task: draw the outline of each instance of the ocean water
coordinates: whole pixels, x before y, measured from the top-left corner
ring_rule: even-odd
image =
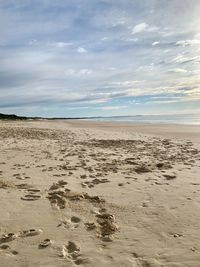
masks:
[[[132,122],[137,123],[157,123],[176,124],[183,124],[196,125],[200,125],[200,114],[178,114],[174,114],[172,115],[146,115],[126,116],[117,116],[107,117],[93,118],[93,120],[106,121]]]

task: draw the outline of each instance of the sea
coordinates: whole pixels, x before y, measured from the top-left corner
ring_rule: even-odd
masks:
[[[173,124],[200,125],[200,114],[170,114],[166,115],[145,115],[125,116],[118,116],[104,117],[100,117],[92,118],[92,120],[105,121],[115,121],[124,122],[143,123],[154,123]]]

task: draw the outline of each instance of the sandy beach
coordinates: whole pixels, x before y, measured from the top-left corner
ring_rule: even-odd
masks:
[[[64,121],[0,121],[0,194],[1,198],[0,207],[0,267],[50,267],[85,266],[102,267],[106,266],[121,267],[196,267],[200,266],[200,130],[200,126],[190,125],[142,124],[72,120]]]

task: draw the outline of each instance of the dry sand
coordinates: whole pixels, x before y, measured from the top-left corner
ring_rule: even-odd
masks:
[[[34,267],[99,266],[155,267],[200,266],[200,126],[160,125],[80,121],[29,121],[25,122],[0,122],[0,194],[1,198],[0,207],[0,267]]]

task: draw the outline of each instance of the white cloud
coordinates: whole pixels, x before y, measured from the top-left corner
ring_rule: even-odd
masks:
[[[74,44],[70,42],[48,42],[46,43],[41,43],[44,44],[46,46],[56,47],[59,48],[63,48],[68,46],[72,46]],[[40,44],[38,40],[34,39],[32,40],[31,40],[27,43],[31,46],[38,46]]]
[[[194,39],[192,40],[180,40],[176,42],[176,45],[179,46],[186,47],[187,46],[200,45],[200,39]]]
[[[60,48],[62,48],[73,45],[73,43],[60,42],[56,42],[52,44],[54,46]]]
[[[31,46],[37,46],[38,45],[38,41],[35,39],[31,40],[27,43]]]
[[[149,101],[147,101],[152,103],[159,104],[167,104],[180,102],[181,98],[176,98],[178,99],[166,100],[156,100],[150,101],[152,100]]]
[[[155,68],[154,63],[150,63],[152,64],[141,66],[140,66],[135,70],[139,72],[142,71],[153,71]]]
[[[93,71],[89,69],[81,69],[80,71],[79,69],[79,74],[82,75],[88,75],[92,74]]]
[[[76,110],[89,109],[89,107],[87,106],[77,106],[75,107],[67,107],[68,110]]]
[[[131,86],[137,84],[141,82],[145,82],[144,81],[134,80],[132,81],[125,81],[111,82],[110,85],[115,86],[123,87],[126,86]]]
[[[150,100],[147,102],[149,102],[157,104],[168,104],[172,103],[185,102],[198,101],[200,100],[200,96],[196,95],[185,94],[184,96],[170,97],[172,96],[168,97],[171,99],[165,100],[166,99],[154,100]]]
[[[79,70],[75,69],[68,69],[64,71],[64,74],[67,76],[87,76],[93,73],[94,72],[90,69],[77,69]]]
[[[147,29],[148,25],[149,24],[143,23],[137,25],[133,28],[132,33],[133,34],[145,31]]]
[[[170,72],[179,73],[185,73],[189,72],[185,69],[180,68],[177,68],[170,70]]]
[[[78,53],[86,53],[87,51],[85,48],[81,47],[80,46],[77,50]]]
[[[172,61],[173,62],[179,63],[183,63],[186,59],[183,55],[179,55],[175,57]]]
[[[101,41],[105,41],[109,39],[109,38],[105,36],[106,37],[101,38]]]
[[[159,30],[159,27],[155,26],[151,26],[143,22],[144,23],[142,23],[135,25],[133,29],[132,30],[132,34],[136,34],[142,32],[153,32]]]
[[[122,108],[126,108],[128,106],[105,106],[100,108],[103,110],[117,110]]]
[[[159,31],[159,34],[165,38],[170,37],[171,37],[177,34],[175,31]]]
[[[89,103],[95,104],[108,102],[110,99],[108,98],[101,98],[97,99],[94,99],[89,101]]]
[[[188,57],[186,57],[182,55],[179,55],[175,57],[172,61],[172,62],[181,63],[185,63],[193,61],[197,61],[196,62],[200,61],[200,56]]]
[[[160,42],[160,41],[156,41],[152,43],[152,46],[156,46],[161,43]]]
[[[123,41],[132,42],[138,42],[140,40],[137,38],[126,38],[122,40],[125,40]]]
[[[75,75],[75,73],[76,73],[74,69],[69,69],[65,70],[64,74],[67,76]]]
[[[111,23],[113,27],[120,26],[120,25],[124,25],[126,22],[125,18],[120,18],[116,20]]]

